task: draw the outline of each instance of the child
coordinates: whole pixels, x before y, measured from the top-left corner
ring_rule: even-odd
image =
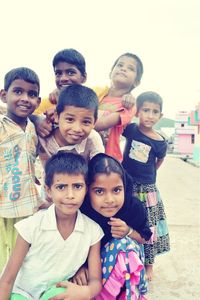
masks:
[[[150,281],[153,275],[153,264],[156,255],[169,251],[169,238],[164,209],[162,201],[158,190],[156,186],[156,171],[162,163],[166,154],[167,144],[163,136],[162,136],[152,128],[159,120],[162,116],[162,99],[156,92],[144,92],[137,99],[137,116],[139,119],[139,125],[133,123],[127,126],[123,134],[126,139],[126,144],[124,152],[123,165],[124,167],[132,177],[134,181],[134,195],[139,198],[145,206],[147,211],[150,226],[153,233],[152,237],[149,243],[144,246],[145,252],[145,260],[147,276]]]
[[[53,115],[58,99],[59,92],[64,88],[76,84],[81,84],[85,83],[87,78],[86,69],[86,65],[85,60],[82,54],[76,50],[70,48],[68,49],[64,49],[55,54],[52,63],[55,76],[55,81],[57,89],[49,95],[49,98],[42,99],[40,106],[35,111],[32,120],[34,122],[39,135],[43,137],[47,136],[51,132],[52,124],[54,120]],[[37,115],[46,114],[46,112],[49,118],[43,118],[37,117]]]
[[[19,299],[32,299],[36,300],[40,299],[45,300],[60,293],[60,288],[53,286],[60,280],[67,280],[72,277],[81,265],[88,259],[89,280],[87,286],[81,286],[68,282],[66,293],[67,299],[72,300],[90,299],[96,296],[101,290],[101,273],[100,250],[100,241],[103,235],[103,232],[99,225],[81,213],[79,209],[84,199],[87,189],[86,185],[88,168],[85,159],[79,155],[72,153],[65,153],[59,152],[48,160],[45,167],[45,182],[47,192],[52,199],[54,204],[51,205],[48,210],[41,210],[32,216],[21,221],[15,225],[18,231],[18,236],[16,245],[4,272],[0,280],[0,290],[1,300],[8,300],[12,292],[12,300]]]
[[[0,272],[6,262],[11,250],[15,244],[16,232],[13,225],[20,219],[33,214],[41,202],[35,182],[35,175],[34,164],[36,156],[37,138],[34,126],[28,118],[38,106],[40,102],[39,94],[40,86],[39,79],[36,73],[30,69],[22,67],[13,69],[6,74],[4,80],[4,88],[1,92],[1,98],[7,105],[7,110],[6,115],[0,115],[0,204],[0,267]]]
[[[43,113],[47,114],[47,119],[41,120],[41,118],[35,116],[36,120],[34,120],[38,134],[42,137],[48,136],[50,134],[52,125],[51,122],[54,122],[53,111],[58,100],[58,96],[60,92],[63,87],[75,84],[82,84],[86,82],[87,76],[85,66],[85,61],[82,55],[77,51],[73,49],[66,49],[61,51],[56,54],[53,60],[53,65],[55,74],[55,78],[57,89],[52,92],[49,96],[49,99],[44,99],[41,104],[38,110],[34,111],[36,115]],[[114,108],[110,109],[106,112],[112,113],[114,109],[114,113],[110,114],[111,118],[108,121],[106,117],[105,121],[108,122],[106,126],[110,126],[111,127],[117,125],[119,122],[119,114],[116,110],[116,105],[119,111],[119,106],[123,112],[124,107],[125,110],[124,113],[126,117],[126,113],[132,110],[131,109],[135,104],[135,100],[130,93],[133,88],[133,86],[130,87],[130,82],[126,83],[129,84],[128,89],[125,85],[121,86],[124,80],[119,78],[119,82],[118,85],[114,78],[111,82],[111,88],[106,87],[102,89],[103,88],[94,88],[94,90],[97,94],[100,102],[102,101],[104,97],[108,96],[121,97],[116,99],[117,105],[115,102]],[[135,84],[135,86],[139,84],[143,71],[143,67],[141,62],[139,58],[135,55],[127,53],[126,55],[130,58],[131,64],[127,70],[122,68],[122,72],[129,73],[129,68],[134,68],[136,69],[131,76],[133,76],[132,84],[135,79]],[[98,131],[102,129],[102,126],[105,126],[104,119],[102,119],[97,128]],[[114,69],[119,59],[125,55],[121,55],[117,60],[114,65],[112,69]],[[123,113],[120,114],[122,120],[120,122],[124,120]],[[135,78],[135,72],[137,72],[137,76],[136,81]],[[104,105],[100,109],[105,111]],[[131,119],[132,117],[132,111],[131,113]],[[125,93],[128,91],[128,94]]]
[[[100,135],[93,129],[97,118],[98,110],[98,99],[94,91],[84,86],[78,85],[72,85],[72,86],[64,88],[60,93],[55,115],[55,119],[58,125],[52,132],[50,136],[45,138],[39,138],[41,146],[39,152],[41,161],[44,165],[48,158],[59,150],[62,150],[66,152],[72,152],[80,154],[88,160],[92,158],[96,154],[100,152],[104,152],[103,144]]]
[[[111,82],[111,86],[103,89],[94,89],[98,96],[100,102],[99,109],[99,113],[100,115],[98,121],[96,122],[95,129],[101,132],[104,141],[105,147],[105,152],[110,155],[114,157],[120,161],[122,160],[122,154],[120,148],[120,136],[127,124],[129,124],[135,114],[135,109],[132,102],[131,107],[124,104],[123,99],[123,95],[129,95],[132,90],[139,85],[143,72],[143,66],[141,61],[137,55],[130,53],[124,53],[116,60],[111,70],[110,76]]]
[[[119,162],[106,154],[101,153],[93,157],[89,163],[88,184],[89,182],[89,193],[80,209],[98,223],[102,228],[105,234],[101,242],[101,250],[103,277],[103,289],[99,296],[95,298],[96,300],[105,299],[113,300],[116,299],[125,299],[124,293],[118,298],[121,288],[126,284],[126,292],[130,294],[126,299],[138,299],[135,292],[135,287],[140,281],[139,290],[141,299],[145,299],[146,287],[142,260],[143,258],[142,248],[134,239],[141,243],[143,243],[150,239],[152,233],[148,227],[146,213],[142,203],[136,198],[132,196],[132,182],[130,177],[123,169]],[[85,280],[83,274],[77,274],[80,283]],[[63,283],[59,286],[66,286]],[[77,277],[74,278],[76,283]]]

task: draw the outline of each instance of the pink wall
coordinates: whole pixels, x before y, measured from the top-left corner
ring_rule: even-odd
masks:
[[[182,136],[180,133],[178,140],[177,149],[180,154],[192,154],[193,152],[194,143],[193,145],[191,142],[191,135],[186,135],[182,134]]]

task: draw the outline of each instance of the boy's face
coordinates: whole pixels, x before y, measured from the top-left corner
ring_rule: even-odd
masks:
[[[55,173],[53,177],[53,181],[51,187],[46,187],[46,189],[48,196],[52,199],[55,204],[56,210],[56,215],[59,217],[76,214],[78,209],[79,209],[83,202],[87,189],[84,176],[82,174],[74,175],[63,173]]]
[[[145,101],[142,106],[136,114],[136,115],[139,119],[139,124],[142,125],[147,128],[152,128],[159,120],[162,116],[162,114],[160,110],[160,106],[159,104],[146,101]]]
[[[86,79],[86,73],[85,76],[83,76],[80,71],[75,65],[64,62],[59,62],[55,67],[54,71],[55,75],[55,79],[56,85],[59,90],[65,87],[70,86],[76,84],[81,84],[85,83]]]
[[[60,146],[71,145],[80,144],[84,139],[88,137],[95,124],[94,111],[84,108],[72,106],[65,106],[65,108],[63,112],[61,112],[59,116],[56,113],[55,120],[59,126],[58,137],[60,144]]]
[[[9,88],[8,91],[2,90],[1,93],[2,100],[6,103],[7,103],[7,116],[15,122],[19,124],[22,120],[26,120],[28,116],[30,116],[33,112],[39,105],[40,103],[39,92],[39,88],[37,84],[33,84],[25,81],[21,79],[17,79],[12,82],[12,83]]]
[[[137,63],[135,59],[131,57],[126,56],[122,56],[118,61],[114,68],[113,69],[110,76],[112,81],[118,83],[116,84],[120,84],[123,88],[126,87],[129,89],[137,86],[140,82],[139,83],[136,79],[137,75]]]

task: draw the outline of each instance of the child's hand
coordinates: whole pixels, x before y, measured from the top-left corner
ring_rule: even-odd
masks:
[[[52,123],[47,120],[47,118],[43,118],[39,117],[41,118],[37,118],[37,121],[35,121],[35,125],[36,131],[39,136],[43,137],[43,138],[48,136],[51,133],[52,129]]]
[[[48,300],[88,300],[90,299],[90,295],[89,291],[88,286],[79,286],[75,284],[68,281],[64,282],[61,282],[56,285],[58,287],[64,287],[66,288],[66,292],[62,293],[61,294],[51,298]]]
[[[49,100],[51,103],[56,105],[58,101],[59,92],[61,92],[57,89],[54,90],[54,91],[49,94]]]
[[[134,105],[135,107],[135,99],[132,94],[128,93],[130,94],[125,94],[122,98],[122,104],[124,108],[129,109],[133,107]]]
[[[86,267],[82,266],[73,277],[73,278],[70,279],[70,281],[77,284],[78,285],[88,285],[88,269]]]
[[[125,237],[128,233],[130,228],[129,227],[126,223],[127,222],[125,222],[120,219],[111,217],[109,222],[108,223],[110,226],[111,224],[111,233],[113,238],[121,238]]]
[[[49,109],[44,113],[46,116],[47,121],[50,123],[54,123],[55,121],[55,116],[54,118],[55,110],[57,109],[53,108],[50,108],[52,109]]]

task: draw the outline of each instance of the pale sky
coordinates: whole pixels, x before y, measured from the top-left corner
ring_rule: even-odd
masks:
[[[136,53],[141,59],[144,65],[144,73],[140,85],[132,92],[136,96],[144,91],[150,90],[158,92],[163,98],[164,104],[163,112],[164,116],[174,118],[176,110],[193,110],[195,106],[200,100],[200,0],[194,0],[81,0],[30,0],[0,0],[0,9],[1,13],[0,20],[1,35],[0,54],[0,77],[1,89],[3,85],[3,79],[6,72],[13,68],[23,66],[31,68],[38,73],[41,83],[41,98],[46,96],[55,88],[52,60],[56,52],[65,48],[74,48],[83,54],[86,60],[88,77],[86,85],[91,86],[103,86],[109,83],[109,74],[111,66],[117,57],[126,52]]]

